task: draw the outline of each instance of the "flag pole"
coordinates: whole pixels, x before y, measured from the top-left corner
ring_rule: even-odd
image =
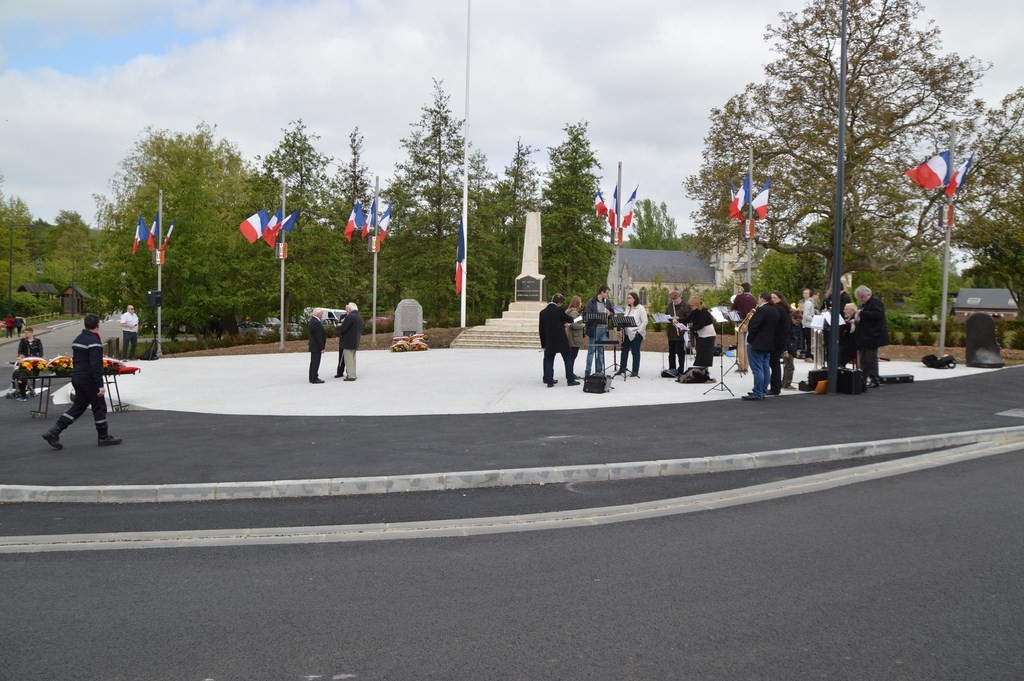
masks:
[[[622,291],[621,250],[619,239],[621,220],[622,171],[622,161],[617,162],[617,181],[615,195],[615,223],[612,227],[612,237],[615,253],[616,272],[614,298],[615,302],[624,302],[624,295]]]
[[[278,256],[280,260],[280,289],[279,312],[279,351],[285,350],[285,306],[284,302],[285,288],[285,260],[286,250],[285,246],[286,242],[286,231],[282,227],[286,218],[286,181],[282,175],[281,187],[282,185],[281,202],[281,223],[278,227],[278,231],[281,233],[281,246],[279,250]]]
[[[747,193],[746,199],[748,208],[748,221],[745,230],[745,235],[747,243],[747,282],[752,284],[752,268],[753,238],[750,230],[750,226],[753,222],[753,207],[752,203],[753,185],[753,147],[751,146],[749,150],[748,160]]]
[[[845,151],[845,133],[847,126],[846,97],[846,88],[848,53],[848,31],[847,26],[848,0],[843,0],[841,18],[841,41],[838,104],[837,167],[833,234],[832,285],[832,296],[829,341],[825,356],[831,358],[828,363],[827,382],[827,394],[838,394],[839,319],[842,312],[841,306],[842,248],[844,217]]]
[[[157,291],[159,296],[156,307],[157,311],[157,328],[156,349],[155,356],[159,358],[161,355],[162,325],[162,253],[159,249],[161,245],[155,241],[155,245],[154,256],[157,262]],[[163,194],[161,189],[158,195],[158,202],[157,225],[158,235],[161,239],[163,235],[162,224],[162,202]]]
[[[378,263],[379,240],[378,227],[379,221],[378,214],[380,211],[379,188],[379,176],[375,176],[375,188],[373,208],[371,211],[372,228],[371,245],[373,252],[373,268],[372,299],[371,342],[373,347],[376,348],[377,299],[377,285]]]
[[[465,105],[465,112],[463,128],[464,136],[463,173],[462,221],[463,233],[463,259],[460,306],[460,328],[466,328],[466,300],[467,292],[466,277],[468,254],[468,163],[469,125],[469,96],[470,74],[471,0],[467,0],[466,60]]]
[[[943,269],[943,280],[941,306],[939,348],[938,356],[942,357],[945,353],[945,346],[947,319],[949,267],[952,225],[952,212],[953,196],[949,195],[946,202],[946,208],[949,213],[947,222],[945,226],[945,239]],[[954,124],[950,129],[949,154],[949,162],[947,166],[947,185],[953,172],[955,153],[954,149],[956,142],[956,129]],[[944,207],[940,204],[940,212],[939,223],[943,225],[943,217],[941,213]]]

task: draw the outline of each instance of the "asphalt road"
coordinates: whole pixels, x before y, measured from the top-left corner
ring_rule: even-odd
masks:
[[[1024,676],[1024,596],[1021,583],[1024,458],[1014,453],[753,505],[614,525],[463,538],[241,548],[114,551],[0,556],[0,677],[7,679],[138,679],[187,681],[247,679],[643,679],[1018,680]]]

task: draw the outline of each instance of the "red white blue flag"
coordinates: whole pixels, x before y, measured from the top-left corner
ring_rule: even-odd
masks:
[[[623,216],[621,228],[628,228],[631,224],[633,213],[638,191],[638,185],[632,193],[626,203],[622,211]]]
[[[273,248],[276,241],[278,232],[281,227],[282,219],[282,209],[279,207],[273,216],[272,215],[262,234],[262,238],[267,244]]]
[[[923,163],[916,168],[904,172],[910,179],[923,188],[930,190],[944,186],[948,183],[951,165],[950,158],[950,152],[947,150]]]
[[[353,234],[357,228],[363,230],[366,224],[366,219],[361,207],[360,201],[356,201],[347,223],[345,231],[345,236],[348,241],[351,242]]]
[[[283,222],[281,226],[281,230],[285,232],[291,233],[297,221],[297,219],[300,215],[300,211],[297,209],[286,218]]]
[[[946,187],[945,192],[947,196],[952,197],[964,182],[970,169],[974,156],[973,152],[968,160],[958,168],[950,180]]]
[[[768,205],[770,185],[770,177],[769,177],[760,193],[754,198],[751,204],[755,212],[760,220],[765,220],[767,216]]]
[[[462,294],[463,282],[465,276],[464,263],[466,250],[464,225],[460,217],[460,222],[458,236],[455,278],[455,291],[457,295]]]
[[[251,216],[240,224],[240,231],[247,239],[252,244],[262,237],[264,230],[269,223],[270,218],[266,210],[261,209],[259,212]]]
[[[138,219],[136,232],[135,233],[132,251],[133,256],[137,251],[140,243],[145,243],[149,241],[149,232],[145,224],[144,217],[140,214]]]
[[[392,204],[382,204],[386,207],[379,219],[378,232],[378,244],[386,238],[387,232],[391,217],[392,208]]]
[[[742,210],[748,200],[750,193],[750,177],[745,177],[740,189],[733,194],[729,211],[729,217],[734,218],[742,222],[745,220]],[[732,191],[732,185],[730,180],[730,190]]]
[[[594,205],[596,213],[598,217],[605,217],[608,213],[608,208],[604,201],[602,194],[600,190],[598,190],[595,195],[595,203]]]
[[[149,233],[149,237],[147,243],[149,250],[152,251],[156,249],[160,241],[159,213],[154,219]]]
[[[174,218],[164,238],[163,242],[160,247],[160,250],[164,250],[168,243],[174,228],[176,220],[176,218]]]

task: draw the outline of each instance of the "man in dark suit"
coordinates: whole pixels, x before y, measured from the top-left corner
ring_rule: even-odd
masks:
[[[343,373],[347,374],[344,381],[356,381],[356,355],[363,330],[363,321],[358,312],[358,306],[351,301],[345,308],[347,313],[344,319],[338,327],[339,337],[339,363],[335,378],[341,377]]]
[[[884,305],[868,286],[860,285],[855,290],[855,295],[862,305],[855,315],[856,331],[856,343],[860,353],[860,365],[866,379],[868,388],[880,388],[878,357],[878,348],[889,344],[889,340]]]
[[[564,363],[567,385],[572,386],[579,385],[578,381],[574,380],[571,359],[571,349],[565,329],[573,323],[573,319],[567,315],[562,308],[564,297],[560,294],[556,294],[550,303],[539,315],[539,332],[541,345],[544,350],[543,369],[543,381],[549,388],[554,386],[557,382],[553,376],[555,354],[561,354]]]
[[[770,381],[770,358],[774,343],[775,330],[779,322],[779,311],[770,301],[770,294],[762,291],[758,300],[758,305],[748,326],[747,337],[749,362],[754,381],[753,391],[747,395],[742,396],[742,400],[763,400],[768,392]]]
[[[315,308],[308,322],[309,349],[310,353],[309,380],[310,384],[320,384],[325,382],[318,375],[322,355],[326,347],[326,337],[322,321],[324,311],[320,308]]]

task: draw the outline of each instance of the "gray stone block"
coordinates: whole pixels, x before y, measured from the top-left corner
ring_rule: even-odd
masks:
[[[338,478],[330,479],[330,496],[345,496],[365,494],[382,494],[389,491],[389,481],[387,477],[381,476]]]
[[[444,476],[445,489],[460,489],[490,487],[500,486],[502,483],[502,475],[500,470],[483,470],[481,471],[468,471],[445,473]]]
[[[101,503],[153,503],[158,501],[158,485],[118,485],[101,488],[100,499]]]
[[[186,501],[206,501],[216,499],[216,483],[198,483],[196,484],[168,484],[158,486],[158,501],[163,502]]]
[[[250,482],[224,482],[216,484],[215,499],[237,499],[270,498],[273,496],[273,482],[267,481],[252,481]]]
[[[331,481],[327,479],[306,479],[304,480],[282,480],[273,482],[273,496],[282,498],[293,497],[307,497],[326,496],[330,495]]]
[[[395,492],[434,491],[445,489],[445,475],[441,473],[435,474],[411,475],[404,475],[388,476],[388,481],[387,492]]]

